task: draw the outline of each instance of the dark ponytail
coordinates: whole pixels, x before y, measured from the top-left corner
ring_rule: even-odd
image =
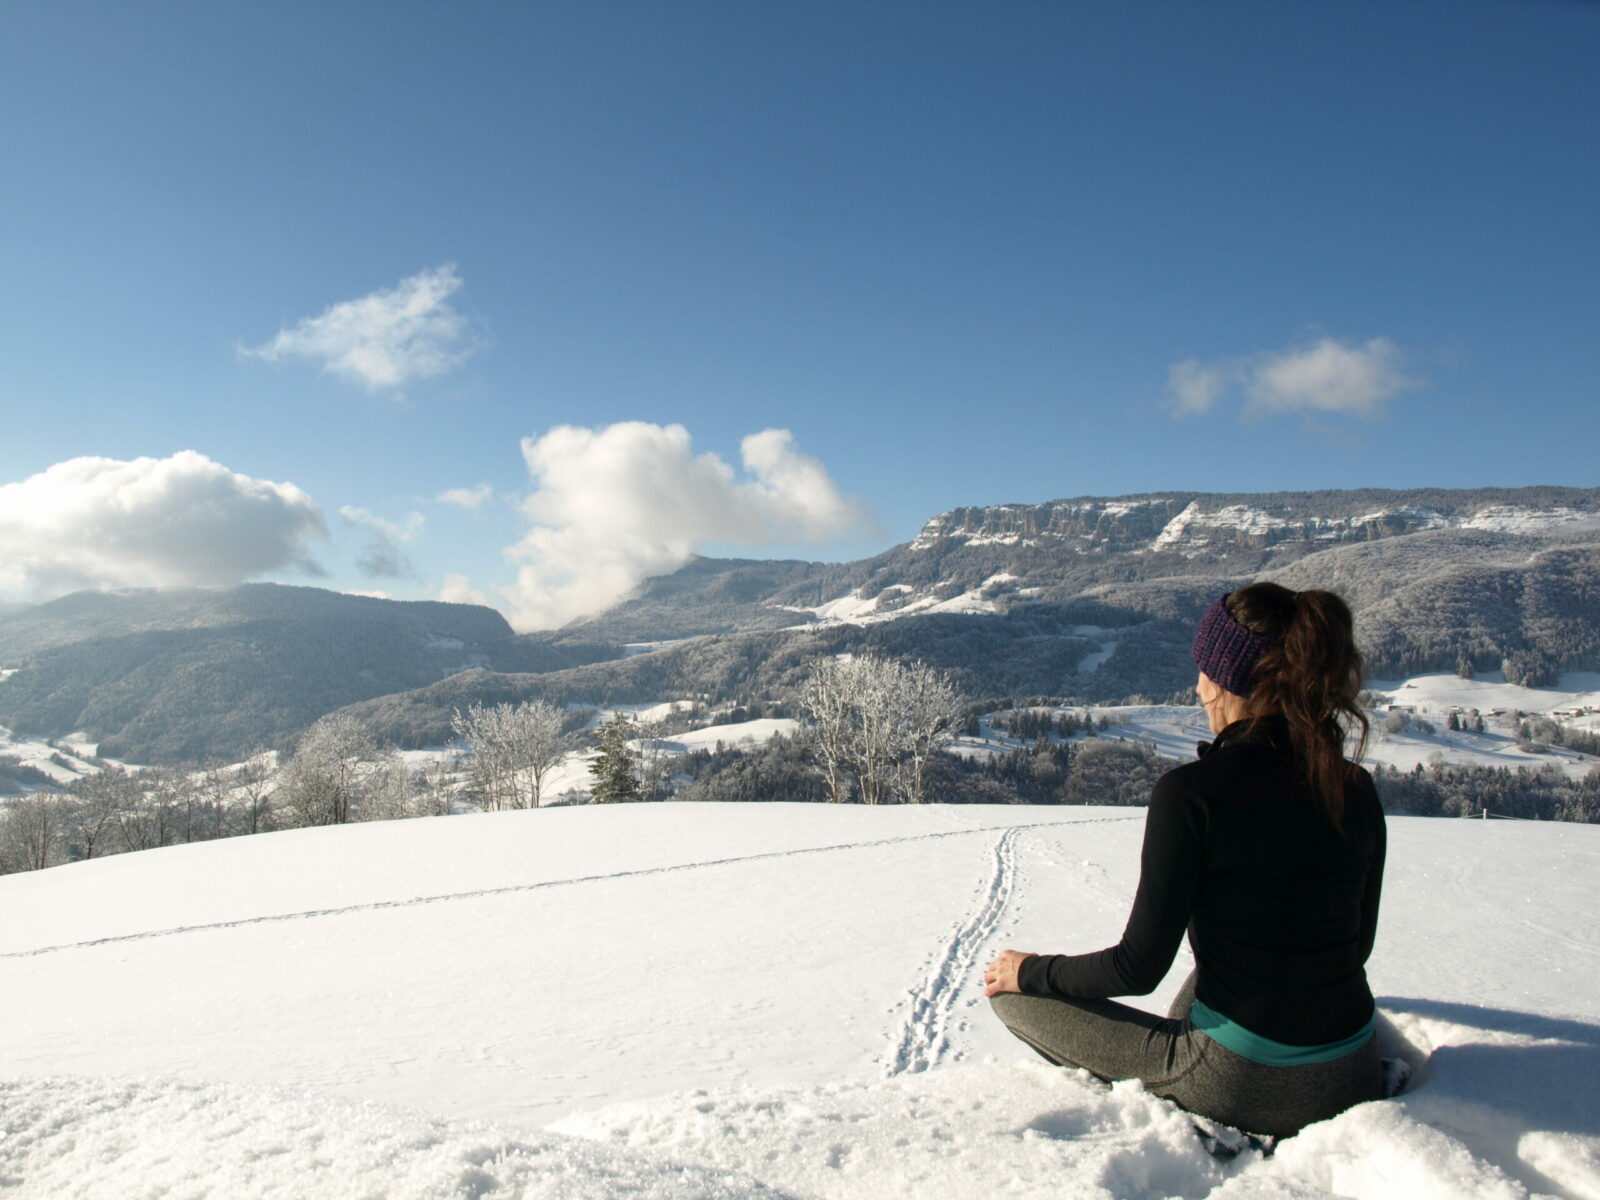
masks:
[[[1318,590],[1294,591],[1265,581],[1232,592],[1223,602],[1232,616],[1245,627],[1274,639],[1273,644],[1258,660],[1244,710],[1247,720],[1280,713],[1287,719],[1295,750],[1312,790],[1318,795],[1337,828],[1343,829],[1344,787],[1357,768],[1344,757],[1347,738],[1354,736],[1354,759],[1359,760],[1365,747],[1370,725],[1357,699],[1362,685],[1362,657],[1354,642],[1352,614],[1343,600],[1332,592]]]

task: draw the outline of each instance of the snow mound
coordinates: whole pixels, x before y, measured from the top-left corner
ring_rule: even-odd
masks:
[[[46,1078],[1,1083],[0,1191],[19,1200],[95,1200],[106,1197],[250,1197],[262,1200],[339,1197],[343,1200],[434,1200],[441,1197],[472,1197],[478,1200],[752,1200],[783,1195],[746,1176],[715,1169],[687,1167],[555,1134],[511,1135],[487,1125],[443,1121],[324,1097],[214,1084]]]
[[[890,1079],[766,1092],[692,1093],[669,1102],[621,1105],[557,1122],[552,1129],[596,1138],[611,1146],[650,1150],[738,1172],[757,1164],[764,1179],[802,1194],[849,1200],[997,1195],[1075,1200],[1208,1195],[1243,1163],[1222,1164],[1204,1150],[1188,1116],[1133,1084],[1101,1085],[1085,1072],[1065,1072],[1041,1062],[989,1062]]]
[[[1425,1081],[1399,1099],[1362,1105],[1279,1143],[1272,1157],[1251,1149],[1223,1163],[1204,1150],[1191,1117],[1130,1081],[1108,1086],[1082,1071],[1064,1071],[1037,1061],[984,1061],[881,1081],[755,1092],[707,1092],[613,1106],[558,1121],[550,1129],[732,1172],[746,1172],[801,1194],[853,1200],[985,1195],[1056,1200],[1155,1200],[1159,1197],[1276,1198],[1335,1196],[1369,1200],[1461,1200],[1527,1200],[1532,1196],[1600,1196],[1600,1138],[1596,1131],[1595,1046],[1567,1039],[1594,1037],[1594,1026],[1541,1021],[1546,1038],[1399,1015],[1401,1025],[1416,1037],[1426,1025],[1461,1041],[1421,1059]],[[1387,1035],[1410,1053],[1418,1050],[1391,1023]]]

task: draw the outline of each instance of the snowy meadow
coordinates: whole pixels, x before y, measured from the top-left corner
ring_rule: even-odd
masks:
[[[1571,824],[1393,818],[1383,921],[1370,972],[1389,1048],[1417,1068],[1406,1092],[1308,1129],[1267,1156],[1210,1157],[1184,1114],[1140,1089],[1049,1067],[999,1029],[981,996],[980,968],[998,948],[1087,951],[1117,938],[1135,885],[1143,810],[967,806],[688,805],[671,803],[513,812],[294,831],[124,855],[0,879],[0,1192],[14,1196],[953,1197],[983,1192],[1022,1197],[1600,1197],[1600,940],[1587,903],[1600,860],[1600,830]],[[1161,988],[1140,1003],[1163,1009],[1191,965],[1181,955]]]

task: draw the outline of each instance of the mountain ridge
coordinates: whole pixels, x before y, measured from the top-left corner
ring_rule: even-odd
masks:
[[[950,509],[929,520],[915,539],[853,563],[697,558],[602,613],[547,633],[516,635],[494,609],[429,601],[393,601],[263,583],[232,589],[80,593],[0,618],[0,724],[52,736],[83,729],[107,754],[155,763],[284,747],[322,713],[346,707],[403,745],[445,739],[454,707],[539,696],[580,705],[677,699],[782,709],[817,655],[869,652],[923,660],[950,672],[969,698],[1051,697],[1076,703],[1182,695],[1194,682],[1186,645],[1193,620],[1216,595],[1258,577],[1345,593],[1372,669],[1385,676],[1455,668],[1463,659],[1485,670],[1514,655],[1531,674],[1600,667],[1600,489],[1541,487],[1242,494],[1179,492]]]

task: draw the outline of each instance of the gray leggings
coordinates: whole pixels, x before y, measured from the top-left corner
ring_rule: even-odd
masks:
[[[1063,999],[1011,994],[993,996],[993,1010],[1012,1033],[1053,1064],[1085,1069],[1105,1080],[1138,1079],[1155,1095],[1172,1099],[1185,1109],[1252,1133],[1282,1137],[1294,1135],[1305,1125],[1337,1115],[1353,1105],[1384,1096],[1382,1070],[1375,1037],[1355,1052],[1329,1062],[1296,1066],[1270,1066],[1256,1063],[1215,1042],[1192,1026],[1188,1018],[1194,999],[1195,976],[1192,972],[1164,1018],[1105,999]]]

